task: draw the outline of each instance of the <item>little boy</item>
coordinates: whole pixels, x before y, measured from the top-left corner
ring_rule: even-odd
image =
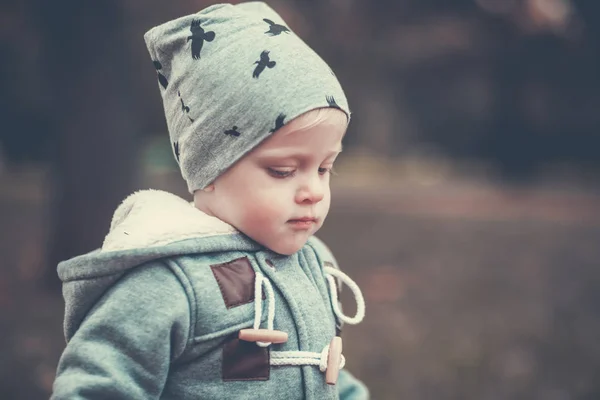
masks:
[[[59,264],[66,306],[64,329],[68,344],[60,360],[52,399],[368,399],[366,388],[343,368],[339,330],[342,323],[358,324],[364,316],[364,301],[357,285],[338,269],[333,255],[313,234],[321,227],[330,206],[329,174],[339,152],[350,114],[342,88],[328,66],[288,28],[280,16],[263,3],[218,4],[147,31],[145,39],[156,69],[174,154],[193,199],[193,205],[170,193],[148,190],[131,195],[117,208],[102,248]],[[356,317],[345,316],[338,305],[337,286],[342,282],[348,284],[357,302]]]

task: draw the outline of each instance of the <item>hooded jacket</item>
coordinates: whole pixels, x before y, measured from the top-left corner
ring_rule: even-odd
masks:
[[[333,254],[314,236],[296,254],[285,256],[270,251],[219,219],[207,215],[183,199],[162,191],[148,190],[130,195],[116,211],[102,248],[58,264],[58,274],[62,281],[65,304],[64,331],[67,345],[60,359],[51,399],[367,399],[367,388],[342,368],[336,385],[326,385],[323,369],[327,365],[328,345],[336,333],[336,325],[343,321],[356,323],[365,315],[359,288],[338,270]],[[357,297],[359,309],[355,318],[345,317],[339,310],[333,276],[344,278]],[[238,339],[239,330],[253,327],[279,330],[289,334],[285,343],[254,343]]]

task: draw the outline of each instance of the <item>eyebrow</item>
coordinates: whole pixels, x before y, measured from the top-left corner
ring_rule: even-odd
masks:
[[[292,158],[296,158],[301,159],[310,157],[313,154],[309,153],[302,153],[292,152],[284,154],[271,154],[268,150],[264,152],[266,153],[259,156],[262,158],[287,159]],[[342,145],[338,150],[331,151],[327,155],[327,157],[331,157],[338,154],[342,152]]]

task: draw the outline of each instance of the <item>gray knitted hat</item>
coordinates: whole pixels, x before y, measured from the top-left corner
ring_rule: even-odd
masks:
[[[159,86],[163,100],[167,124],[175,156],[190,192],[206,187],[228,168],[278,129],[301,114],[316,108],[335,107],[345,112],[349,119],[350,113],[345,95],[333,72],[321,58],[288,28],[280,16],[263,2],[249,2],[236,5],[226,4],[213,5],[195,14],[179,18],[151,29],[143,36],[157,71]]]

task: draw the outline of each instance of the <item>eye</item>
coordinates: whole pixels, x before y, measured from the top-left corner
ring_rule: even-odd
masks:
[[[333,166],[331,167],[322,167],[318,169],[320,175],[324,175],[328,173],[332,175],[336,175],[336,172],[334,171]]]
[[[274,168],[267,168],[268,173],[272,176],[276,178],[284,178],[289,177],[294,175],[295,171],[295,170],[276,169]]]

